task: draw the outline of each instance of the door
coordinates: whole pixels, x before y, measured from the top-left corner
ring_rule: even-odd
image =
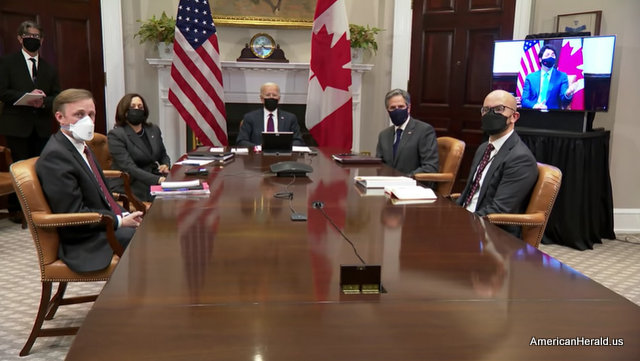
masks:
[[[515,10],[515,0],[414,0],[413,13],[409,91],[412,97],[411,112],[413,117],[427,122],[435,128],[438,136],[450,136],[463,140],[466,144],[465,155],[461,164],[454,190],[459,193],[464,187],[474,153],[484,137],[480,128],[480,108],[485,96],[490,92],[494,40],[511,39],[513,31],[513,22]]]
[[[16,38],[16,31],[20,23],[26,20],[32,20],[38,22],[44,29],[44,39],[40,53],[44,59],[58,69],[61,89],[72,88],[82,88],[90,90],[94,95],[96,106],[96,131],[102,133],[106,131],[104,84],[104,75],[102,45],[100,0],[31,0],[27,2],[20,0],[1,0],[0,5],[0,56],[18,51],[20,46]],[[52,116],[52,130],[57,132],[58,124]]]

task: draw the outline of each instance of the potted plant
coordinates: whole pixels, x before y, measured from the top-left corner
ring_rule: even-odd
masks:
[[[384,30],[376,27],[370,27],[369,25],[363,26],[355,24],[349,24],[350,38],[352,53],[352,63],[362,63],[363,53],[365,50],[369,53],[373,52],[374,54],[377,52],[378,46],[375,37],[375,35]]]
[[[168,17],[164,11],[158,19],[155,15],[145,21],[139,20],[136,21],[141,23],[139,31],[133,37],[140,37],[140,43],[149,42],[157,46],[161,58],[172,57],[172,45],[174,40],[174,36],[176,21],[173,17]]]

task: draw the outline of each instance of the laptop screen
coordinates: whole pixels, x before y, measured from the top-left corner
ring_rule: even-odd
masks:
[[[293,136],[293,132],[262,132],[262,150],[263,154],[274,154],[276,153],[283,154],[292,153]]]

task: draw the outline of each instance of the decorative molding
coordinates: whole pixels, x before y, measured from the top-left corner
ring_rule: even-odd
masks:
[[[281,89],[281,104],[306,104],[307,98],[309,71],[309,63],[269,63],[222,61],[221,64],[225,94],[224,99],[225,103],[259,103],[259,90],[261,85],[269,81],[277,83]],[[147,62],[158,70],[159,124],[168,153],[172,160],[176,160],[187,151],[186,146],[186,125],[178,119],[177,113],[168,100],[168,90],[170,78],[171,59],[148,58]],[[353,151],[360,151],[360,125],[362,75],[373,68],[373,64],[352,64],[352,84],[351,88],[353,100]]]
[[[614,208],[614,229],[615,233],[625,234],[636,233],[640,233],[640,209],[628,208]]]

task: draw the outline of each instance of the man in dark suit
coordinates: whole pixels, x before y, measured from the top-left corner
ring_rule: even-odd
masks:
[[[262,132],[293,132],[293,145],[301,146],[305,145],[300,129],[297,118],[294,114],[278,109],[278,105],[280,98],[280,90],[277,84],[268,82],[262,85],[260,91],[260,98],[263,108],[245,114],[242,121],[236,141],[237,146],[250,147],[262,144]]]
[[[115,221],[115,234],[121,244],[126,247],[142,219],[142,213],[137,211],[129,214],[117,204],[105,186],[105,179],[96,159],[85,143],[93,137],[95,114],[95,105],[90,91],[79,89],[67,89],[58,95],[53,104],[54,115],[62,128],[49,139],[36,164],[36,171],[49,205],[54,213],[72,213],[95,212],[111,216]],[[106,268],[110,263],[113,253],[106,238],[106,230],[97,226],[83,226],[79,227],[62,228],[59,231],[60,240],[59,257],[75,272],[89,272]]]
[[[8,146],[11,150],[13,160],[16,161],[38,156],[46,143],[51,133],[51,109],[54,98],[60,91],[57,71],[39,56],[39,51],[43,38],[42,28],[37,24],[31,21],[24,21],[17,30],[17,38],[22,47],[21,51],[7,56],[0,61],[0,99],[4,104],[4,108],[0,116],[0,134],[5,136]],[[29,101],[24,105],[14,105],[14,103],[27,93],[39,94],[43,97]],[[14,194],[9,200],[9,212],[16,213],[21,208]],[[21,220],[14,215],[11,220]]]
[[[516,110],[516,99],[508,92],[501,90],[497,90],[490,93],[485,99],[481,110],[482,118],[482,128],[489,136],[489,140],[480,145],[474,157],[469,177],[469,181],[457,202],[468,210],[482,216],[493,213],[521,213],[525,210],[529,196],[538,176],[536,160],[529,149],[520,139],[513,127],[520,115]],[[520,233],[516,230],[509,229],[513,233]]]
[[[381,131],[379,135],[376,151],[376,156],[382,159],[384,163],[412,177],[415,173],[428,173],[439,172],[439,159],[436,135],[432,126],[427,123],[411,117],[410,112],[411,105],[409,93],[401,89],[395,89],[388,92],[385,97],[385,106],[393,125]]]
[[[557,53],[554,47],[550,45],[544,45],[541,49],[538,55],[541,67],[539,71],[534,72],[527,75],[523,89],[522,101],[522,107],[542,110],[551,109],[565,109],[571,104],[572,98],[577,88],[577,83],[569,84],[567,73],[557,70]]]

